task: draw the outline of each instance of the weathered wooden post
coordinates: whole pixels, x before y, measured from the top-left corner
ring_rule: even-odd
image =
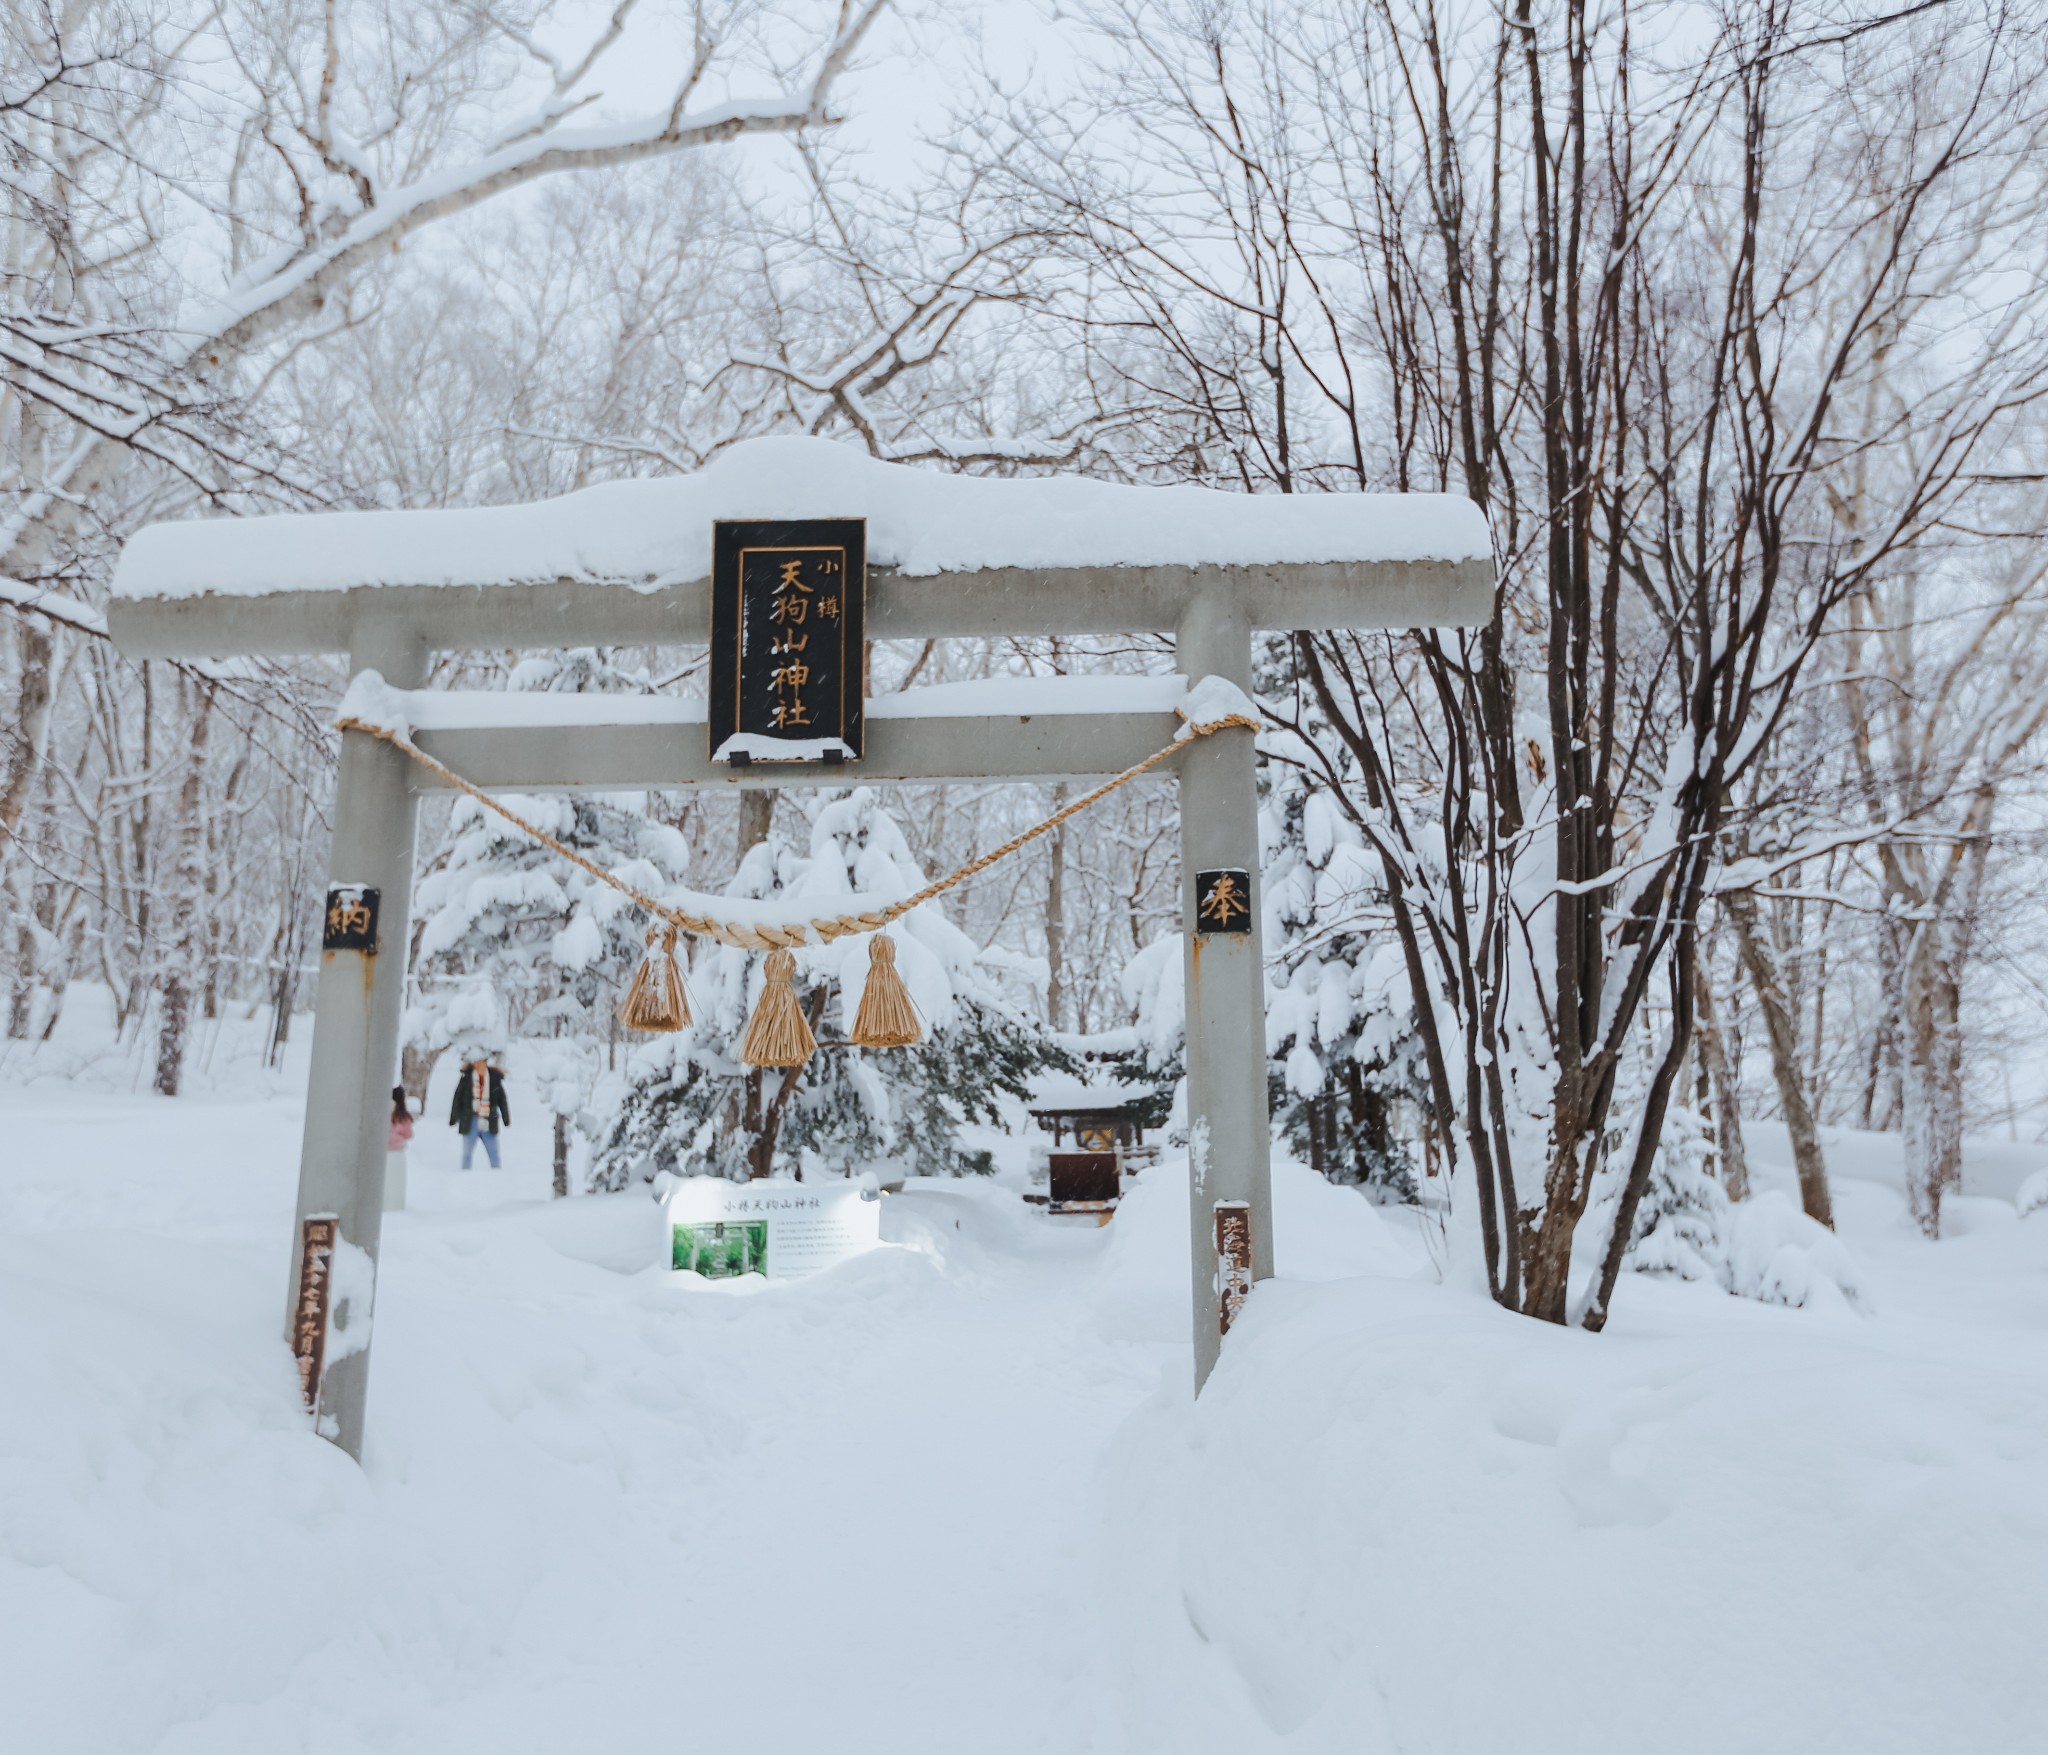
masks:
[[[412,766],[401,752],[359,733],[347,732],[342,742],[299,1180],[287,1328],[322,1432],[360,1460],[372,1311],[361,1308],[379,1255],[391,1089],[396,1082],[401,1007],[409,941],[409,914],[417,807]],[[401,622],[365,621],[350,642],[351,671],[375,669],[397,687],[416,687],[425,678],[426,648]],[[301,1284],[320,1251],[307,1245],[308,1224],[330,1216],[337,1231],[323,1285]],[[323,1331],[338,1320],[348,1343],[335,1358]],[[369,1263],[370,1278],[347,1272],[350,1245]],[[306,1358],[314,1339],[327,1358]]]

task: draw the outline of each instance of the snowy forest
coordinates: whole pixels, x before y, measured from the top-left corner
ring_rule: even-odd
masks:
[[[528,1755],[681,1747],[778,1755],[2022,1754],[2048,1747],[2048,1060],[2048,7],[1964,0],[0,0],[0,1749],[11,1755]],[[751,749],[738,706],[776,593],[811,568],[846,735]]]
[[[260,1018],[274,1057],[309,1026],[343,668],[335,662],[131,663],[109,643],[103,604],[118,547],[146,522],[291,510],[492,505],[699,468],[752,437],[806,433],[921,469],[1310,495],[1417,489],[1470,496],[1490,519],[1501,592],[1484,630],[1274,637],[1258,660],[1273,1125],[1304,1163],[1398,1203],[1453,1165],[1477,1201],[1492,1295],[1527,1314],[1600,1326],[1623,1261],[1726,1278],[1730,1211],[1749,1191],[1744,1125],[1784,1127],[1807,1216],[1831,1224],[1827,1128],[1898,1135],[1914,1220],[1937,1237],[1968,1133],[2043,1135],[2041,740],[2046,719],[2048,40],[2025,10],[1974,0],[1873,13],[1831,0],[1439,8],[1432,0],[1089,0],[956,18],[873,0],[679,6],[6,0],[0,99],[7,237],[0,323],[0,859],[7,1052],[30,1057],[89,986],[157,1092],[176,1098],[219,1019]],[[604,1188],[674,1163],[738,1174],[864,1155],[975,1169],[955,1131],[1036,1072],[1113,1057],[1169,1094],[1177,1071],[1179,883],[1170,790],[1130,788],[962,890],[922,931],[935,1041],[873,1083],[834,1072],[779,1103],[725,1053],[745,1004],[743,968],[693,970],[717,1026],[650,1047],[615,1022],[641,932],[608,898],[467,804],[431,810],[422,831],[404,1076],[417,1095],[443,1055],[544,1042],[557,1164]],[[646,881],[758,898],[872,861],[913,881],[954,868],[1062,804],[1061,789],[952,786],[881,794],[633,795],[525,801],[579,848]],[[876,645],[873,691],[1005,676],[1170,671],[1170,641],[1080,639]],[[442,660],[435,685],[677,694],[701,674],[701,650],[603,650]]]

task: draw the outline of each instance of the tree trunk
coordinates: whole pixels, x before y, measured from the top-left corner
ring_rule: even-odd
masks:
[[[568,1145],[568,1117],[558,1112],[553,1119],[553,1198],[566,1198],[569,1192],[568,1179],[569,1152]]]
[[[1735,1059],[1729,1055],[1718,1021],[1704,958],[1696,985],[1696,1038],[1711,1109],[1711,1120],[1721,1183],[1727,1198],[1734,1203],[1748,1199],[1749,1175],[1742,1125],[1740,1088]]]
[[[15,952],[6,1034],[9,1040],[25,1040],[31,1032],[37,977],[37,938],[32,907],[21,892],[21,883],[27,868],[25,862],[15,862],[15,880],[10,886],[9,902],[17,920]]]
[[[272,1025],[267,1060],[272,1071],[281,1068],[289,1036],[290,1022],[296,994],[296,947],[288,938],[282,946],[281,959],[274,996]]]
[[[11,843],[25,812],[39,774],[50,721],[54,643],[51,634],[27,617],[17,618],[17,645],[20,677],[15,738],[4,775],[0,780],[0,829]]]
[[[203,910],[206,833],[201,806],[205,753],[212,711],[212,690],[205,690],[189,731],[190,749],[178,803],[178,852],[173,876],[172,945],[163,987],[154,1086],[159,1093],[170,1098],[179,1095],[204,926]]]
[[[1735,929],[1740,954],[1764,1017],[1773,1070],[1788,1131],[1804,1210],[1814,1220],[1833,1229],[1832,1207],[1824,1160],[1799,1064],[1796,1028],[1776,948],[1765,931],[1752,896],[1736,893],[1722,897],[1723,906]]]
[[[1989,847],[1989,834],[1975,836],[1962,854],[1961,881],[1949,895],[1938,897],[1910,939],[1903,984],[1905,1007],[1901,1037],[1905,1168],[1909,1207],[1919,1227],[1930,1239],[1939,1237],[1943,1195],[1960,1184],[1963,1136],[1963,1047],[1960,1020],[1962,976],[1968,958]]]
[[[738,854],[741,859],[756,846],[767,839],[771,829],[776,793],[774,789],[744,790],[740,796],[740,809],[738,833]]]
[[[764,1080],[763,1069],[752,1069],[746,1079],[748,1126],[753,1136],[749,1149],[749,1178],[756,1181],[772,1174],[775,1150],[781,1124],[789,1104],[801,1084],[805,1066],[785,1068],[774,1095],[764,1105],[761,1100]],[[830,990],[822,983],[812,991],[802,1006],[806,1020],[815,1034]]]
[[[12,906],[18,920],[15,964],[7,1027],[9,1039],[24,1039],[31,1029],[36,971],[36,942],[27,901],[32,881],[15,843],[39,776],[50,723],[53,686],[54,641],[50,633],[25,617],[17,619],[17,650],[20,673],[15,734],[4,775],[0,777],[0,849],[6,853]]]
[[[758,1067],[745,1074],[742,1125],[749,1141],[747,1153],[750,1179],[764,1179],[771,1174],[780,1112],[777,1108],[772,1121],[763,1102],[763,1073]],[[777,794],[773,788],[741,792],[738,834],[738,857],[743,860],[753,848],[769,839]]]
[[[744,1095],[741,1125],[748,1139],[748,1173],[750,1179],[759,1180],[768,1176],[772,1167],[773,1140],[767,1129],[763,1101],[764,1074],[761,1068],[750,1068],[741,1081]]]
[[[424,1109],[427,1090],[433,1068],[444,1050],[438,1048],[429,1050],[408,1043],[401,1049],[400,1080],[409,1097]]]
[[[1045,898],[1045,936],[1047,951],[1048,978],[1046,1007],[1047,1023],[1055,1030],[1062,1028],[1064,1000],[1064,875],[1066,830],[1063,826],[1049,837],[1047,878]],[[1052,790],[1052,808],[1055,813],[1067,803],[1068,788],[1062,784]]]
[[[75,922],[62,946],[51,973],[50,998],[40,1033],[40,1041],[50,1041],[62,1015],[72,963],[78,953],[79,927]]]

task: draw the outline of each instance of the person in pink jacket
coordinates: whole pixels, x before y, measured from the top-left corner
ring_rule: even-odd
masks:
[[[394,1086],[392,1092],[393,1106],[387,1138],[387,1166],[383,1205],[385,1211],[404,1210],[406,1198],[406,1151],[414,1131],[414,1123],[403,1086]]]

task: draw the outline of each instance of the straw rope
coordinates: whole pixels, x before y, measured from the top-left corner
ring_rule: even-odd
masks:
[[[1188,724],[1186,734],[1004,843],[908,897],[875,910],[814,918],[804,926],[746,925],[693,914],[655,900],[513,812],[470,781],[418,748],[408,736],[350,715],[337,721],[338,730],[358,732],[390,745],[503,818],[519,830],[626,897],[675,931],[685,932],[746,950],[784,949],[876,931],[1008,857],[1142,775],[1191,742],[1226,728],[1260,729],[1258,720],[1235,712],[1209,721]]]

